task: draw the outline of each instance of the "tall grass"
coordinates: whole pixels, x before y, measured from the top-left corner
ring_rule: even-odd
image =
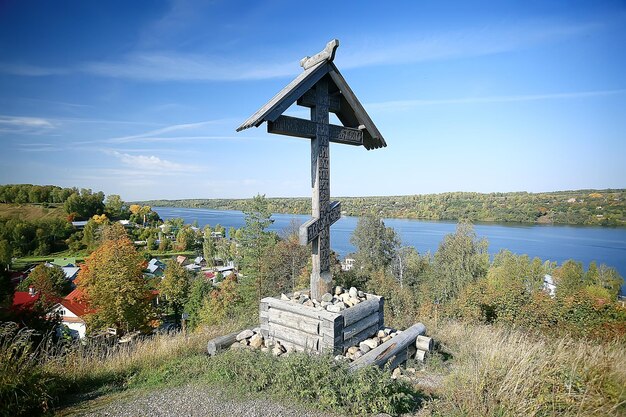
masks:
[[[530,335],[522,331],[489,326],[474,326],[456,322],[448,322],[435,329],[435,338],[454,355],[453,364],[439,393],[440,399],[433,404],[435,415],[456,416],[546,416],[550,415],[569,416],[617,416],[626,414],[626,352],[623,344],[601,344],[585,340],[584,335],[578,338],[565,337],[551,338]]]

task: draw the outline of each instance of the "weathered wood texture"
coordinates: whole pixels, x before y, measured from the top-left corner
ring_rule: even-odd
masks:
[[[374,365],[382,367],[388,364],[392,369],[404,362],[415,352],[415,341],[419,335],[423,335],[426,331],[426,327],[421,323],[416,323],[398,335],[365,354],[353,362],[349,364],[349,370],[353,371],[367,366]]]
[[[353,346],[375,334],[385,324],[380,320],[383,316],[383,297],[367,294],[368,299],[339,313],[334,313],[270,297],[261,300],[260,309],[261,334],[271,341],[278,341],[297,350],[343,353],[348,347]]]
[[[214,355],[219,352],[223,350],[228,349],[232,344],[236,342],[236,337],[242,330],[236,332],[221,336],[215,338],[210,340],[207,344],[207,351],[209,355]]]

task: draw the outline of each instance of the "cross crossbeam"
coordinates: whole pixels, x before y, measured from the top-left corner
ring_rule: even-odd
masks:
[[[268,122],[267,127],[269,133],[312,139],[317,135],[317,123],[313,121],[287,116],[280,116],[273,122]],[[329,132],[329,141],[331,142],[359,146],[363,144],[363,133],[360,129],[348,128],[332,124],[327,124]]]

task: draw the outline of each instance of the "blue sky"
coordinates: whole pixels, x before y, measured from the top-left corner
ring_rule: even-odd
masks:
[[[267,134],[265,126],[235,134],[235,128],[300,72],[299,59],[317,52],[333,37],[341,40],[335,62],[386,139],[389,147],[373,151],[337,144],[331,145],[331,194],[337,196],[417,194],[452,191],[544,191],[585,188],[626,188],[626,5],[623,1],[565,2],[524,1],[514,2],[330,2],[152,1],[0,1],[0,183],[30,183],[85,187],[121,195],[124,199],[249,197],[259,192],[271,196],[310,196],[309,140]],[[289,113],[305,117],[307,112],[294,107]]]

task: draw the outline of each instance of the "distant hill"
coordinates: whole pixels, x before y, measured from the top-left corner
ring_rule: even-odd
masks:
[[[493,193],[456,192],[435,194],[397,196],[353,197],[334,197],[335,200],[341,201],[343,214],[350,216],[361,216],[372,210],[377,211],[382,217],[435,220],[468,220],[476,222],[502,222],[614,226],[626,227],[626,189],[607,189],[605,190],[580,190],[533,193],[523,192]],[[200,208],[227,210],[244,210],[249,199],[184,199],[182,200],[155,200],[134,202],[138,204],[162,207]],[[307,197],[299,198],[268,198],[272,212],[290,214],[309,214],[311,210],[311,199]]]

